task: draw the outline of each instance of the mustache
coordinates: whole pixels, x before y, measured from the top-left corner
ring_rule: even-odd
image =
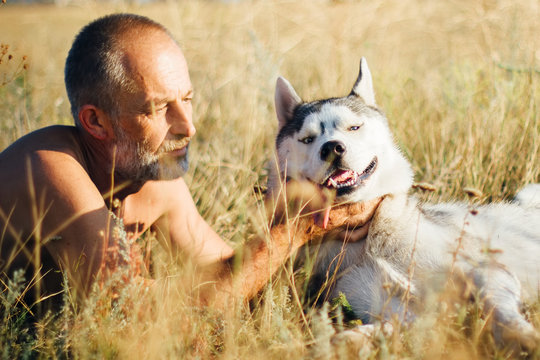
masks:
[[[189,145],[191,138],[189,137],[184,137],[180,139],[170,140],[165,140],[161,145],[159,149],[158,153],[163,153],[181,149]]]

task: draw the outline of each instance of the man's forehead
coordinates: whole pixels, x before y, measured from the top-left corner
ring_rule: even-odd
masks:
[[[175,41],[164,32],[154,30],[137,38],[132,41],[126,40],[126,45],[124,49],[123,62],[127,72],[138,85],[146,87],[162,82],[164,86],[170,87],[176,85],[181,87],[182,92],[189,92],[191,89],[191,83],[187,63],[182,51]],[[167,86],[166,82],[170,82]]]

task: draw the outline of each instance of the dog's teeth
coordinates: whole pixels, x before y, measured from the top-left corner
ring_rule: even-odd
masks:
[[[338,184],[331,178],[329,178],[328,181],[330,184],[331,185],[335,188],[339,187],[338,186]]]

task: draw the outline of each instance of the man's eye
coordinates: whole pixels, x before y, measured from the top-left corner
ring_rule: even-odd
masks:
[[[359,124],[361,125],[354,125],[349,127],[348,130],[351,131],[355,131],[359,129],[363,124]]]
[[[188,97],[181,100],[185,103],[190,103],[192,101],[192,97]]]
[[[161,113],[167,110],[167,106],[162,106],[158,107],[152,107],[146,111],[145,112],[147,116],[152,116],[156,114]]]
[[[310,136],[306,137],[298,140],[301,142],[305,144],[309,144],[313,142],[314,138]]]

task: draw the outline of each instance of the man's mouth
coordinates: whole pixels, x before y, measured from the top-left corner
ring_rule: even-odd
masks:
[[[189,137],[185,137],[179,140],[169,140],[163,143],[160,149],[159,153],[177,157],[185,156],[189,143],[191,139]]]
[[[177,149],[167,152],[167,154],[176,157],[181,157],[185,156],[187,150],[187,146],[185,146],[185,147]]]
[[[341,196],[353,191],[357,187],[363,185],[375,171],[377,167],[378,161],[376,155],[366,168],[360,173],[353,170],[339,168],[334,171],[323,181],[321,185],[330,189],[337,190],[337,196]]]

